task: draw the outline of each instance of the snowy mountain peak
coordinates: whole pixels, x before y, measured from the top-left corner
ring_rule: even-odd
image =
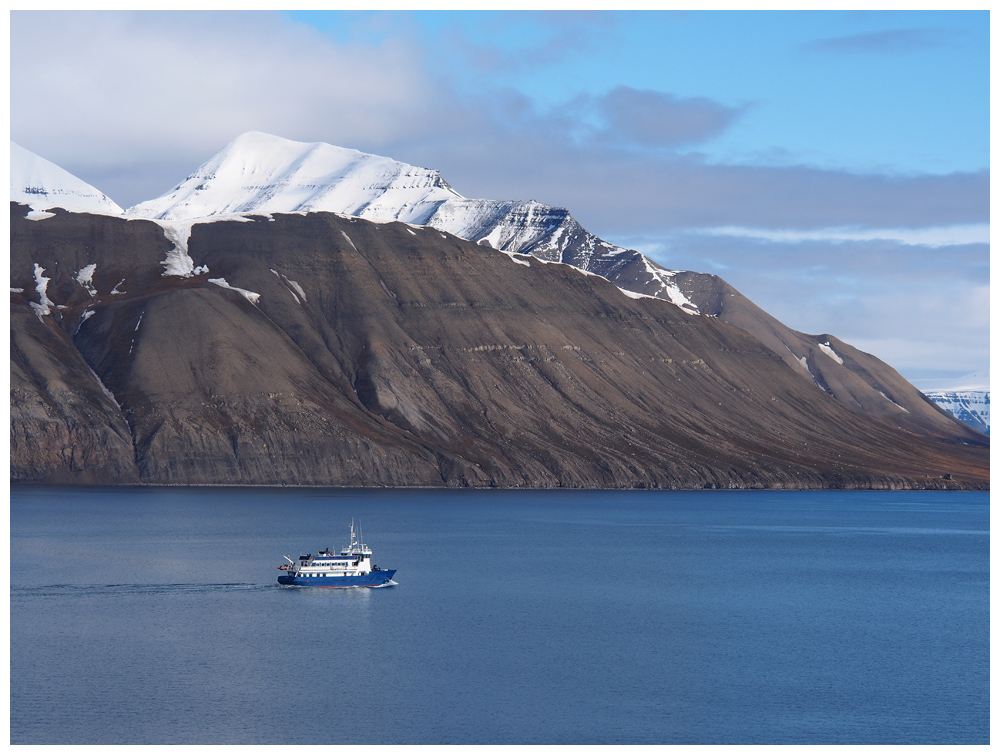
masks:
[[[248,132],[236,138],[173,190],[156,199],[141,203],[127,210],[127,216],[177,220],[186,220],[223,214],[310,212],[336,212],[378,221],[400,220],[423,225],[440,203],[460,196],[441,178],[438,171],[413,166],[390,159],[320,142],[297,142],[258,132]]]
[[[638,253],[608,243],[585,231],[566,210],[537,202],[466,199],[453,190],[437,171],[410,165],[391,159],[323,143],[298,142],[258,132],[241,134],[169,193],[126,210],[126,216],[190,225],[215,216],[301,212],[328,212],[380,222],[400,221],[416,225],[426,225],[510,254],[529,254],[547,262],[561,262],[606,277],[613,273],[616,284],[638,295],[667,299],[693,315],[699,311],[672,279],[675,272],[661,269]]]
[[[110,215],[121,215],[124,210],[97,189],[51,162],[10,141],[10,201],[30,205],[34,220],[50,216],[43,211],[60,208],[73,212],[83,212]]]

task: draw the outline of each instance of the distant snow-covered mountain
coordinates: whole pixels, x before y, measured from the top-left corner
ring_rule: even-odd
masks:
[[[10,146],[10,200],[31,206],[33,219],[48,217],[48,209],[61,208],[69,211],[113,215],[122,215],[123,209],[97,189],[49,161],[44,159],[11,141]]]
[[[988,435],[990,431],[990,396],[989,391],[954,391],[948,392],[932,391],[924,394],[941,408],[951,414],[964,423]]]
[[[990,430],[990,374],[988,369],[951,379],[929,379],[914,381],[915,386],[942,409],[966,424],[989,435]]]

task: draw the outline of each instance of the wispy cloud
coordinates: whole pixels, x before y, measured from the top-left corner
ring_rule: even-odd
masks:
[[[962,30],[935,28],[911,28],[907,29],[895,29],[859,34],[826,38],[813,41],[804,46],[807,51],[838,54],[889,54],[910,53],[960,44],[965,35]]]
[[[646,147],[677,147],[701,142],[718,135],[731,125],[742,112],[744,108],[730,107],[706,98],[682,98],[669,93],[651,90],[639,90],[620,85],[602,97],[592,97],[576,101],[579,107],[594,110],[607,127],[597,134],[597,138],[618,143],[632,143]]]
[[[485,72],[517,73],[538,66],[546,66],[589,51],[606,42],[608,36],[614,34],[616,22],[613,14],[597,11],[536,11],[530,12],[499,13],[486,15],[481,23],[489,24],[488,28],[479,28],[473,31],[456,25],[447,30],[453,46],[464,57],[468,64]]]
[[[987,365],[990,318],[989,287],[990,256],[988,243],[962,243],[968,239],[956,238],[957,245],[912,244],[907,240],[823,239],[725,235],[683,232],[624,240],[667,267],[714,273],[728,280],[758,305],[791,327],[810,334],[832,333],[863,350],[872,353],[907,374],[936,366],[969,372]]]
[[[853,227],[892,228],[965,225],[989,222],[989,172],[904,176],[862,174],[800,166],[732,165],[713,163],[696,156],[628,150],[600,142],[576,143],[572,131],[562,131],[560,125],[538,117],[533,128],[510,131],[492,121],[474,135],[453,134],[446,149],[413,148],[413,154],[441,168],[456,190],[471,197],[531,198],[570,209],[587,228],[613,239],[615,234],[641,231],[732,226],[751,228],[805,230]]]
[[[862,229],[838,228],[798,231],[783,229],[724,227],[702,230],[706,234],[739,238],[761,239],[778,243],[794,244],[806,241],[850,242],[865,241],[889,241],[911,246],[943,247],[970,244],[990,244],[990,224],[977,224],[937,227],[880,229],[876,228]]]

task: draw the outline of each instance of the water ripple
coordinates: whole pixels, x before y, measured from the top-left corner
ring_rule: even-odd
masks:
[[[92,585],[62,584],[31,586],[11,586],[11,599],[23,598],[66,597],[88,597],[116,595],[158,594],[202,594],[216,592],[239,592],[277,589],[279,585],[247,583],[185,583],[163,584],[143,584],[128,583],[124,584]]]

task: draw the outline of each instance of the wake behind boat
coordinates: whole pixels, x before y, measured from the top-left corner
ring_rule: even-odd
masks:
[[[300,556],[297,562],[287,556],[283,557],[289,562],[277,567],[285,573],[278,577],[278,583],[284,585],[324,587],[377,587],[390,582],[396,570],[384,570],[372,565],[372,551],[367,545],[359,541],[360,531],[356,535],[353,520],[350,531],[350,544],[336,556],[327,549],[319,551],[316,555],[310,554]]]

